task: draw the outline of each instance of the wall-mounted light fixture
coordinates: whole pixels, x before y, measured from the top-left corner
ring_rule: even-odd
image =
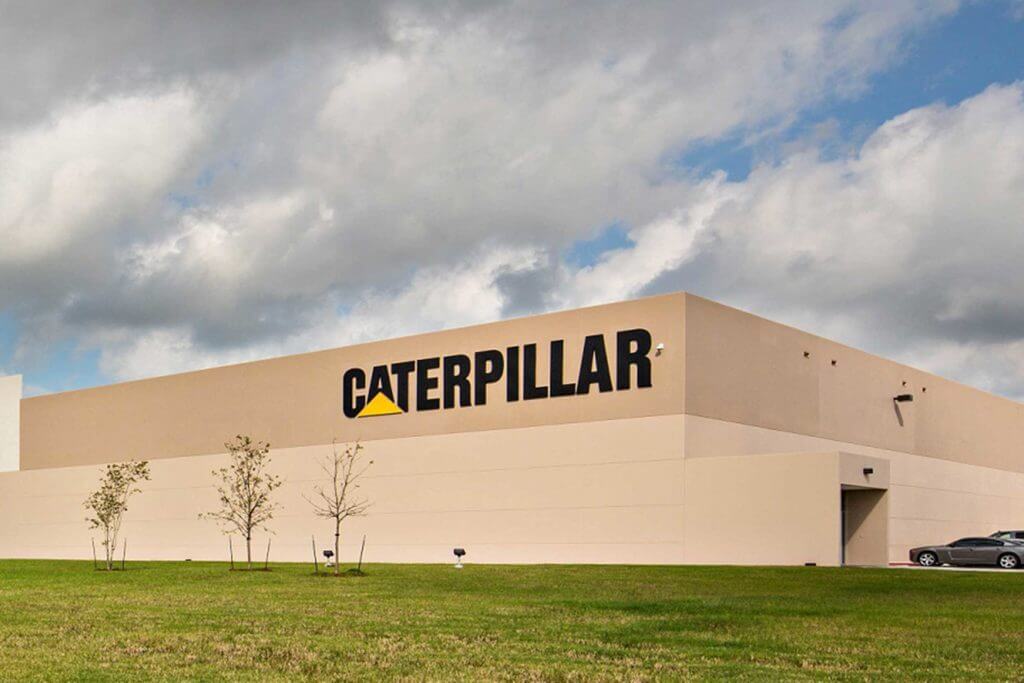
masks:
[[[663,343],[658,343],[655,348],[655,354],[656,356],[660,356],[664,350],[665,348],[665,344]]]
[[[868,476],[874,473],[874,471],[873,467],[866,467],[862,469],[864,476]]]
[[[913,402],[914,398],[912,394],[906,393],[893,396],[893,406],[898,422],[901,427],[904,426],[904,420],[900,408],[900,404],[906,402]]]

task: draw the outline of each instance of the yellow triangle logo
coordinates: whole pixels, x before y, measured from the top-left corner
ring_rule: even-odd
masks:
[[[377,393],[362,410],[356,417],[359,418],[400,414],[405,412],[383,393]]]

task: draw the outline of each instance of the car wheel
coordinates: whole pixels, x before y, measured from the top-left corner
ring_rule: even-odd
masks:
[[[917,560],[918,564],[923,567],[933,567],[938,565],[938,558],[936,554],[929,551],[919,553]]]
[[[1020,565],[1020,559],[1015,555],[1007,553],[1008,554],[1001,555],[998,560],[998,566],[1004,569],[1017,569]]]

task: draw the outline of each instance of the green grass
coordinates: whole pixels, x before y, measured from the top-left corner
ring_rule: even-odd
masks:
[[[551,680],[723,678],[934,679],[1017,679],[1024,674],[1024,572],[993,573],[809,568],[474,566],[458,571],[446,566],[370,565],[366,577],[317,578],[303,565],[274,565],[273,572],[228,572],[225,565],[209,563],[130,563],[126,572],[104,573],[78,562],[0,561],[0,678],[89,680],[158,679],[472,679]]]

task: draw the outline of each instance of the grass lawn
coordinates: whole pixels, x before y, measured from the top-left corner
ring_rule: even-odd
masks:
[[[314,578],[306,565],[273,565],[273,572],[239,573],[215,563],[131,563],[126,572],[106,574],[80,562],[0,561],[0,679],[216,679],[267,680],[293,678],[535,679],[550,680],[724,678],[838,678],[1017,679],[1024,675],[1024,572],[993,573],[807,568],[474,566],[458,571],[447,566],[369,565],[365,578]]]

